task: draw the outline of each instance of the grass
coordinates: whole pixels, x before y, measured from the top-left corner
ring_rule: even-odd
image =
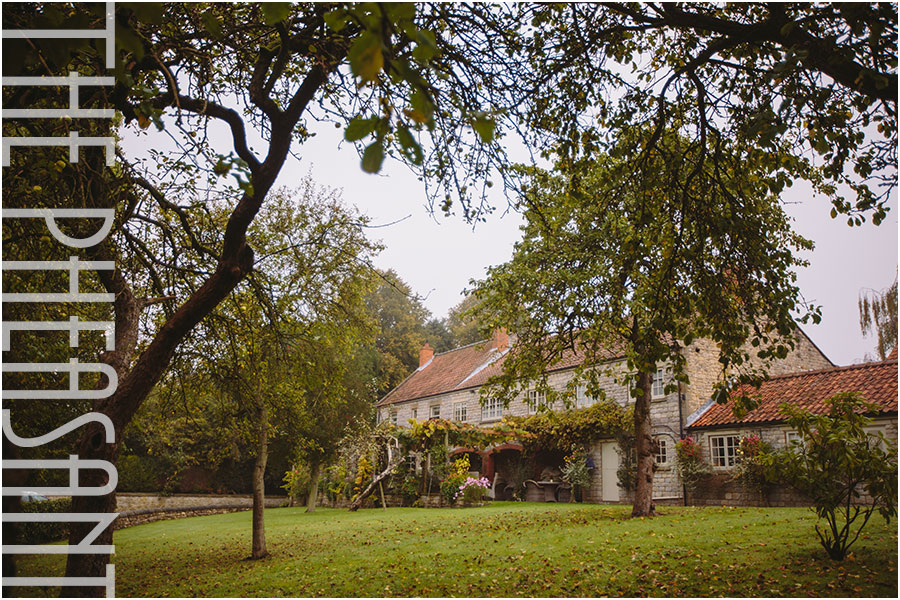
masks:
[[[497,503],[483,507],[460,509],[368,509],[356,513],[324,508],[309,516],[300,508],[269,509],[266,513],[269,558],[249,562],[250,512],[156,522],[115,533],[118,596],[236,596],[757,596],[860,596],[897,597],[897,527],[874,516],[846,561],[836,564],[826,557],[814,534],[815,516],[810,509],[706,508],[660,507],[658,518],[627,519],[631,507],[570,504]],[[20,575],[61,575],[63,556],[30,557],[20,564]],[[19,592],[53,593],[46,589]]]

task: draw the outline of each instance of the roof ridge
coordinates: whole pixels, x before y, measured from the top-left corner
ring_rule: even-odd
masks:
[[[814,375],[835,372],[840,372],[858,369],[872,368],[892,364],[898,364],[898,359],[864,363],[859,363],[851,365],[827,367],[827,368],[789,373],[769,377],[766,381],[770,381],[778,379],[784,379]]]
[[[389,404],[388,399],[408,381],[418,373],[422,371],[421,367],[411,373],[374,404],[378,406]],[[439,353],[435,353],[425,366],[432,363],[435,357],[446,355],[478,345],[490,342],[490,338],[482,340]],[[462,381],[456,384],[456,385],[460,385]]]
[[[487,339],[481,340],[455,348],[438,353],[435,353],[434,356],[438,356],[447,354],[468,348],[479,344],[483,344],[492,341],[488,337]]]

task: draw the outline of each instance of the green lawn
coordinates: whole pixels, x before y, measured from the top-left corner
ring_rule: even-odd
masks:
[[[355,513],[324,508],[309,516],[299,508],[272,509],[266,512],[269,558],[249,562],[250,512],[156,522],[115,533],[118,596],[690,596],[897,596],[897,527],[875,516],[845,562],[832,563],[818,545],[813,528],[815,517],[810,509],[704,508],[661,507],[655,519],[628,519],[630,507],[568,504],[497,503],[489,506],[461,509],[368,509]],[[21,563],[20,575],[61,574],[58,557],[45,556]]]

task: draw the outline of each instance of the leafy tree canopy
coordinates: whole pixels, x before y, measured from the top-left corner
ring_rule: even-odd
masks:
[[[530,23],[520,42],[534,75],[521,79],[518,72],[503,81],[509,86],[524,85],[529,93],[515,110],[534,126],[533,147],[551,148],[567,168],[577,168],[578,158],[606,151],[631,129],[642,126],[660,133],[675,129],[701,146],[711,135],[770,153],[762,167],[775,176],[767,184],[776,194],[795,179],[806,179],[833,201],[832,215],[847,214],[849,224],[860,224],[868,213],[876,225],[884,219],[888,201],[897,184],[897,4],[726,3],[648,3],[560,4],[518,7]],[[717,156],[711,153],[703,159],[717,164]],[[634,161],[645,161],[648,155],[637,154]]]
[[[651,515],[653,447],[650,425],[651,381],[659,366],[668,365],[674,375],[666,393],[675,390],[675,382],[687,381],[683,349],[702,337],[717,344],[722,371],[717,399],[724,402],[732,385],[764,378],[766,360],[784,357],[793,345],[793,311],[803,309],[792,268],[804,264],[793,256],[795,250],[811,248],[813,244],[792,232],[776,198],[766,192],[768,176],[755,157],[768,155],[764,150],[735,148],[714,135],[698,146],[675,131],[661,134],[649,127],[631,137],[625,135],[609,154],[578,173],[549,173],[531,169],[532,184],[521,202],[525,207],[524,239],[517,244],[510,262],[489,270],[487,279],[476,284],[477,310],[483,322],[506,327],[519,338],[504,361],[502,374],[491,378],[484,394],[497,394],[507,402],[529,386],[543,392],[550,403],[560,396],[570,403],[579,382],[585,381],[590,395],[599,396],[601,376],[610,377],[621,384],[633,381],[635,439],[638,468],[633,515]],[[570,352],[580,352],[585,360],[564,391],[552,389],[548,382],[548,371]],[[625,369],[612,359],[625,358]],[[808,314],[818,320],[815,308]]]
[[[765,191],[766,175],[753,167],[757,149],[736,150],[717,137],[703,150],[678,134],[657,137],[649,130],[641,137],[626,139],[607,156],[576,177],[529,169],[533,184],[522,200],[526,221],[523,240],[517,244],[511,261],[490,270],[487,279],[475,283],[475,295],[481,302],[476,311],[484,322],[505,326],[520,338],[504,364],[505,375],[496,381],[504,397],[510,398],[531,381],[547,379],[543,372],[567,351],[577,349],[586,354],[588,364],[601,364],[616,356],[626,357],[630,374],[656,370],[656,365],[670,360],[677,380],[684,380],[680,349],[703,337],[718,343],[723,371],[734,383],[762,377],[762,361],[785,356],[792,345],[793,311],[809,310],[807,316],[819,320],[818,309],[801,303],[793,269],[803,264],[792,252],[813,247],[812,243],[793,233],[776,199]],[[635,153],[649,156],[640,173],[631,172]],[[706,153],[717,153],[718,168],[705,161]]]

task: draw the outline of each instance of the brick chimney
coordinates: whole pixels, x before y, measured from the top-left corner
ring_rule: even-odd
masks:
[[[493,331],[492,348],[498,351],[503,351],[509,347],[509,337],[506,328],[498,328]]]
[[[428,363],[432,359],[434,355],[434,351],[432,347],[426,342],[420,351],[419,356],[419,368],[421,368]]]

